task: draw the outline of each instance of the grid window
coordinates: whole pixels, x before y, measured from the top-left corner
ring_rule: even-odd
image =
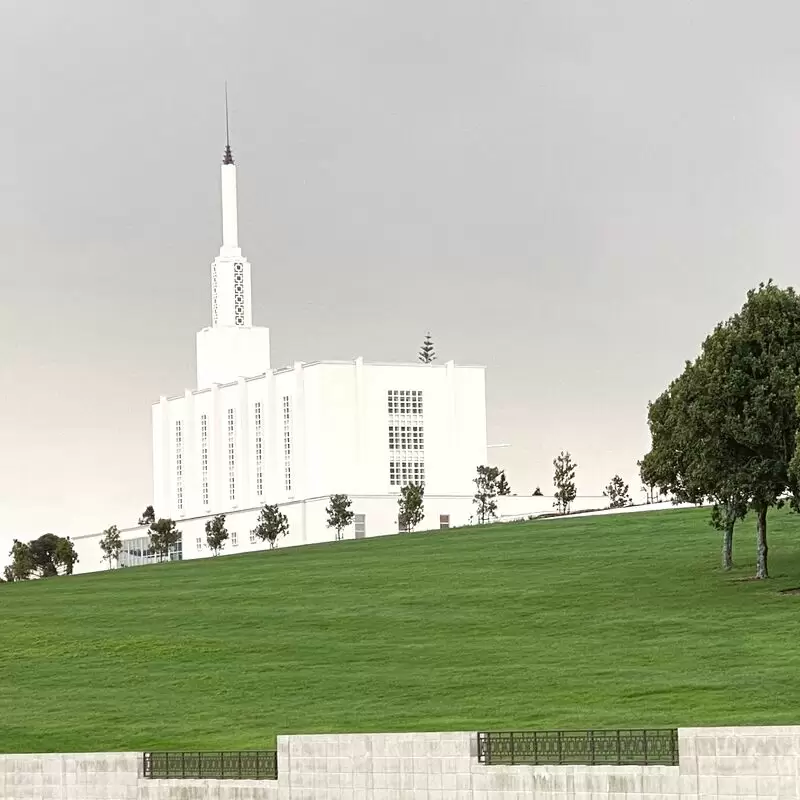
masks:
[[[440,529],[443,530],[450,528],[450,515],[440,515],[439,519]]]
[[[196,542],[196,546],[198,551],[202,551],[202,539],[199,537],[197,537]]]
[[[236,498],[236,413],[234,408],[229,408],[227,414],[228,438],[228,467],[229,499],[233,502]]]
[[[423,394],[421,390],[396,390],[387,391],[389,470],[389,486],[404,486],[410,483],[425,484],[425,474],[423,410]]]
[[[204,506],[209,506],[209,501],[208,463],[209,460],[208,443],[208,418],[206,414],[202,414],[200,420],[201,442],[201,486],[202,502]]]
[[[292,421],[291,396],[283,396],[283,403],[284,439],[284,469],[285,489],[288,494],[292,491]]]
[[[237,547],[238,545],[238,536],[237,532],[231,532],[230,536],[231,546],[233,547]]]
[[[183,428],[182,421],[175,421],[175,458],[176,480],[176,506],[179,511],[183,510],[184,503],[183,490]]]
[[[256,544],[257,538],[255,532],[251,531],[249,536],[250,544]]]
[[[256,479],[256,495],[259,497],[263,496],[263,425],[262,402],[256,402],[254,406],[255,455]]]
[[[157,555],[150,550],[150,537],[147,535],[123,541],[119,561],[119,567],[129,567],[153,563],[158,560]],[[181,535],[176,544],[170,547],[168,554],[168,561],[182,560],[183,544]]]

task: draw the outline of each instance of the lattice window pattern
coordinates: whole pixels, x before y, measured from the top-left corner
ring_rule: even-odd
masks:
[[[284,439],[284,483],[286,492],[291,492],[292,488],[292,421],[291,396],[283,396],[283,403]]]
[[[218,325],[218,281],[216,264],[212,264],[212,321],[213,325]]]
[[[244,265],[240,262],[234,262],[234,313],[235,325],[240,326],[244,326]]]
[[[262,415],[263,406],[260,401],[254,404],[254,424],[255,446],[256,487],[256,496],[263,497],[263,413]]]
[[[183,467],[183,422],[179,420],[175,422],[175,459],[176,481],[176,506],[179,511],[183,510],[184,502]]]
[[[208,418],[207,414],[202,414],[200,419],[201,441],[201,486],[202,502],[204,506],[209,506],[209,492],[208,469],[209,458],[208,439]]]
[[[230,407],[227,412],[228,452],[228,472],[229,498],[232,502],[236,499],[236,410]]]
[[[388,431],[389,467],[389,485],[402,487],[411,483],[424,484],[425,476],[423,411],[423,392],[419,390],[395,390],[387,390],[387,410],[389,418]]]

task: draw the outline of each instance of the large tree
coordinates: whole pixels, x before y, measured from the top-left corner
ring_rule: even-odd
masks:
[[[768,578],[767,510],[781,506],[788,491],[797,499],[798,474],[790,468],[798,429],[797,391],[800,384],[800,299],[792,288],[782,289],[769,282],[749,292],[741,311],[716,327],[703,343],[700,355],[649,410],[654,444],[645,461],[649,474],[660,474],[659,485],[671,489],[674,485],[676,498],[697,502],[704,497],[712,499],[718,508],[711,522],[725,529],[724,551],[732,540],[733,523],[750,507],[756,515],[757,539],[756,579]],[[659,443],[653,420],[663,428]]]

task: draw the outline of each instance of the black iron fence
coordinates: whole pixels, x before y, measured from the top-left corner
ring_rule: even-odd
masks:
[[[239,751],[211,752],[148,752],[143,754],[144,777],[156,779],[175,779],[180,778],[277,780],[277,751]]]
[[[533,731],[484,732],[478,733],[478,757],[480,762],[488,765],[499,764],[558,765],[678,765],[678,740],[677,729],[650,729],[646,730]]]

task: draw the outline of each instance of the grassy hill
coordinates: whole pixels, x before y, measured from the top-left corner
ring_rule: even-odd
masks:
[[[172,749],[231,749],[270,746],[276,733],[471,729],[517,727],[566,728],[797,723],[797,683],[800,672],[800,596],[780,595],[777,590],[800,585],[800,517],[786,513],[771,514],[771,581],[760,583],[736,580],[752,574],[755,545],[752,520],[737,531],[735,574],[726,576],[718,569],[719,535],[707,526],[708,511],[689,510],[556,520],[395,537],[154,566],[0,587],[0,752]]]

